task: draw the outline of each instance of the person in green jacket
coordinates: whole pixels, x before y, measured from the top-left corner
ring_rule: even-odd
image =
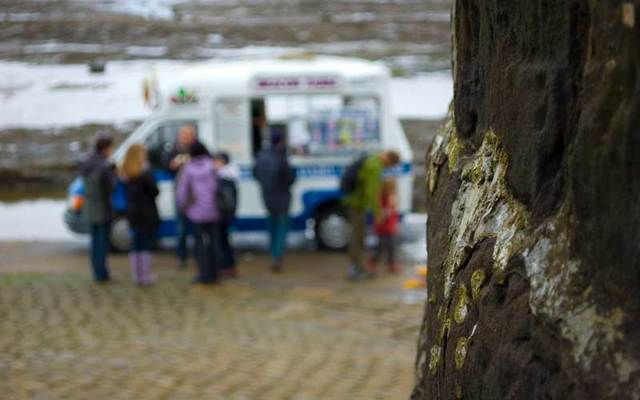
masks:
[[[356,185],[354,190],[345,196],[344,203],[348,211],[348,217],[352,230],[349,252],[350,263],[347,273],[348,280],[355,280],[367,276],[366,272],[363,267],[364,260],[366,225],[367,213],[371,212],[376,220],[381,219],[380,205],[379,201],[384,169],[392,167],[399,163],[399,156],[397,152],[391,150],[387,150],[367,157],[358,172]]]

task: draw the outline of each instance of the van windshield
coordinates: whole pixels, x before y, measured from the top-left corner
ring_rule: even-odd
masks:
[[[266,114],[266,124],[270,131],[279,131],[286,135],[288,146],[291,154],[301,156],[341,156],[373,151],[380,147],[379,101],[374,97],[353,97],[330,94],[314,95],[272,95],[264,98],[264,106]]]

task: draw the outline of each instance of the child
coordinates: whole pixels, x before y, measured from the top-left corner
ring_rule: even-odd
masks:
[[[218,185],[219,206],[221,213],[221,241],[222,259],[221,272],[226,276],[232,278],[237,276],[235,256],[234,251],[230,243],[230,230],[235,218],[238,199],[237,198],[237,182],[239,178],[239,172],[237,168],[230,164],[230,158],[228,154],[224,152],[218,152],[213,158],[215,167],[218,173]],[[225,204],[224,208],[222,203]]]
[[[396,206],[396,190],[395,181],[391,180],[385,180],[382,185],[380,200],[381,213],[382,215],[381,219],[374,224],[374,230],[378,237],[379,241],[378,246],[373,255],[369,260],[368,265],[369,272],[374,273],[377,267],[377,263],[383,252],[386,252],[387,267],[391,273],[395,274],[399,273],[399,267],[396,261],[395,256],[396,237],[398,232],[399,216]]]
[[[147,153],[142,144],[133,144],[126,153],[121,169],[121,175],[126,187],[126,192],[128,204],[127,216],[132,232],[132,247],[130,253],[130,258],[133,281],[139,285],[148,285],[156,281],[151,271],[151,254],[156,230],[160,223],[155,200],[159,193],[155,180],[147,165]]]

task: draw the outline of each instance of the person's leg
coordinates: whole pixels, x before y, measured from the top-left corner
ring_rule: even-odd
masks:
[[[274,250],[276,233],[277,225],[277,219],[276,214],[269,213],[266,223],[267,225],[267,230],[269,238],[269,250],[271,255],[273,256]]]
[[[289,217],[287,213],[283,213],[277,216],[276,239],[275,253],[274,255],[276,260],[282,261],[283,256],[286,246],[286,241],[288,230],[289,221]]]
[[[208,225],[209,241],[209,266],[210,282],[216,282],[218,278],[220,267],[222,263],[221,240],[220,224],[216,223],[213,223]]]
[[[396,235],[391,234],[386,236],[387,259],[387,263],[389,271],[395,274],[400,272],[400,269],[396,259],[397,239]]]
[[[194,251],[197,265],[198,269],[198,274],[194,280],[195,281],[202,282],[205,277],[206,273],[207,256],[205,244],[206,244],[205,230],[203,224],[195,223],[193,224],[194,246]]]
[[[178,212],[176,221],[177,225],[177,239],[176,256],[178,260],[179,267],[183,268],[186,267],[188,256],[188,246],[187,241],[189,229],[191,228],[191,224],[188,218],[182,212]]]
[[[349,257],[351,264],[348,271],[348,279],[355,279],[359,278],[363,271],[362,268],[363,262],[365,219],[364,211],[350,206],[349,211],[349,220],[351,227],[351,240],[349,248]]]
[[[371,273],[375,273],[377,269],[377,264],[381,257],[384,251],[384,235],[378,235],[378,241],[377,245],[374,249],[370,257],[367,261],[367,266],[366,264],[367,270]]]
[[[92,223],[90,227],[90,239],[89,254],[89,258],[90,264],[94,278],[97,278],[96,272],[97,258],[97,250],[98,242],[97,244],[98,236],[98,225]]]
[[[220,269],[226,271],[232,267],[230,260],[230,253],[229,232],[229,228],[227,224],[222,223],[220,226],[220,247],[221,257],[222,261],[221,262]]]
[[[151,270],[152,256],[152,252],[154,241],[155,235],[150,232],[141,232],[140,237],[140,251],[139,255],[141,275],[141,283],[145,285],[151,284],[155,281],[155,277]]]
[[[272,239],[271,253],[274,271],[281,271],[283,262],[283,256],[286,246],[286,240],[289,221],[288,213],[281,213],[274,216]]]
[[[96,281],[108,281],[110,278],[110,274],[106,264],[107,255],[109,246],[108,236],[109,230],[109,223],[95,224],[95,241],[93,266],[94,270],[94,277]]]
[[[140,284],[142,281],[141,260],[142,242],[141,233],[136,230],[132,230],[132,246],[129,255],[131,267],[131,273],[132,279],[136,284]]]
[[[225,228],[225,237],[226,243],[228,247],[227,252],[227,263],[230,267],[235,276],[236,270],[236,263],[235,250],[231,242],[231,225],[227,224]]]

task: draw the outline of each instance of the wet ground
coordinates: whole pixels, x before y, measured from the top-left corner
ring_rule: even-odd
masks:
[[[139,288],[130,283],[128,262],[124,255],[110,257],[110,265],[117,282],[101,286],[91,283],[83,244],[68,243],[28,243],[2,242],[0,246],[0,390],[3,398],[180,399],[394,399],[407,398],[414,379],[412,369],[422,306],[403,304],[402,280],[412,272],[408,264],[404,276],[393,276],[383,272],[374,280],[355,284],[344,281],[345,256],[335,253],[295,252],[287,256],[285,273],[276,276],[267,271],[267,258],[261,253],[243,252],[240,258],[240,278],[211,288],[192,287],[189,283],[193,269],[178,271],[170,254],[162,253],[156,257],[155,269],[160,283],[150,288]]]

